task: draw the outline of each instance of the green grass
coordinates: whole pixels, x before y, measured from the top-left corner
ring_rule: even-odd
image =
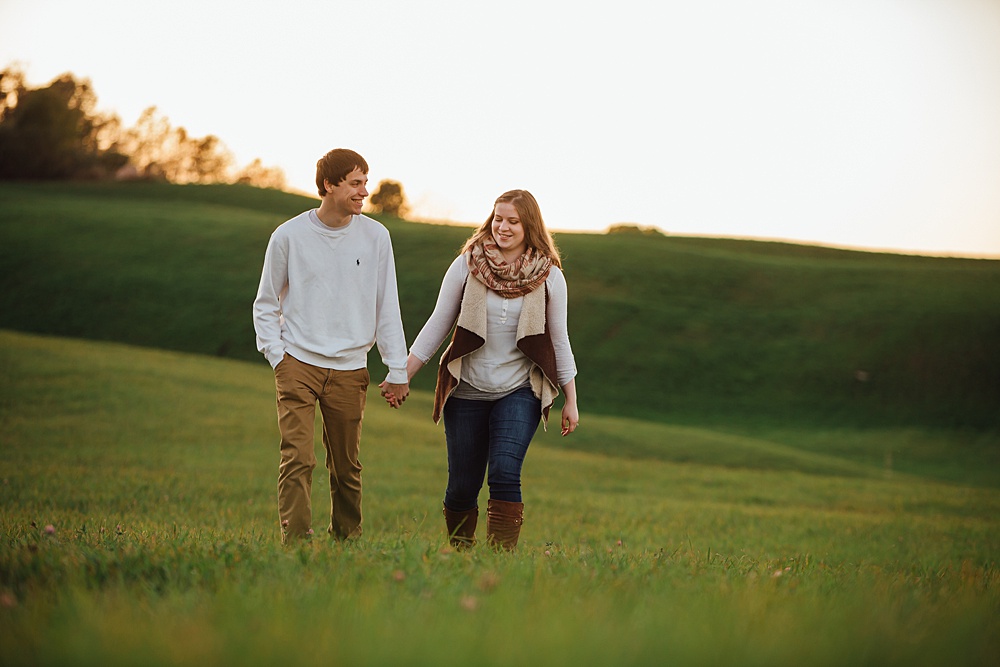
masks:
[[[365,534],[348,545],[322,539],[289,550],[279,546],[275,504],[277,445],[272,374],[255,349],[250,313],[267,237],[279,222],[317,203],[304,197],[243,187],[146,184],[0,184],[0,328],[0,542],[0,664],[371,664],[988,665],[1000,651],[1000,353],[1000,262],[896,256],[784,244],[647,235],[558,234],[570,287],[570,329],[580,371],[582,426],[570,439],[539,431],[525,469],[526,522],[517,554],[455,553],[445,546],[440,506],[446,475],[442,430],[429,419],[433,373],[423,371],[402,411],[390,411],[372,391],[364,428]],[[396,251],[404,324],[411,341],[433,307],[441,276],[470,230],[387,219]],[[314,485],[314,528],[323,533],[329,484],[319,470]],[[373,378],[385,371],[373,356]]]
[[[649,235],[558,234],[570,287],[570,330],[580,372],[578,380],[582,413],[621,416],[695,427],[725,428],[742,437],[784,426],[795,431],[785,445],[798,446],[798,433],[856,427],[938,429],[987,435],[995,445],[1000,431],[1000,261],[902,256],[773,243]],[[317,203],[314,199],[247,187],[138,184],[1,184],[0,189],[0,326],[31,332],[112,341],[264,363],[255,349],[250,312],[268,235],[283,220]],[[470,229],[386,219],[395,246],[405,329],[411,342],[433,307],[441,277]],[[421,373],[415,387],[431,390],[434,373]],[[372,373],[383,372],[373,356]]]
[[[994,487],[901,472],[851,445],[827,452],[819,432],[810,446],[787,447],[764,431],[751,438],[716,430],[589,415],[575,438],[589,439],[573,449],[553,432],[538,435],[525,468],[526,521],[517,554],[496,554],[483,546],[461,554],[446,548],[439,505],[446,474],[442,431],[429,420],[430,395],[417,391],[398,413],[370,395],[361,452],[365,470],[365,534],[344,545],[321,538],[293,549],[279,546],[275,501],[277,453],[272,374],[262,364],[0,331],[0,431],[3,435],[0,485],[0,664],[464,664],[893,665],[991,665],[1000,649],[1000,492]],[[969,444],[960,436],[910,429],[880,431],[882,446],[940,461]],[[324,473],[317,471],[314,490],[314,526],[321,533],[328,504]],[[967,475],[996,463],[971,457],[957,463]],[[648,440],[663,439],[664,447],[650,450]]]

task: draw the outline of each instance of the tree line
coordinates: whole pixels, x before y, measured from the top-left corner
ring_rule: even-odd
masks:
[[[193,137],[182,127],[175,127],[153,106],[146,108],[132,127],[124,127],[118,115],[98,111],[96,94],[90,81],[65,73],[44,86],[32,88],[27,85],[23,71],[18,66],[10,66],[0,72],[0,180],[36,179],[53,180],[159,180],[174,183],[242,183],[265,188],[286,189],[286,176],[280,168],[264,166],[259,158],[237,169],[233,155],[217,136]],[[383,179],[368,201],[373,212],[402,218],[410,212],[401,183]]]
[[[125,127],[117,114],[98,112],[96,94],[89,80],[79,79],[70,73],[63,74],[44,86],[32,88],[27,85],[23,71],[18,66],[10,66],[0,72],[0,179],[69,179],[86,180],[137,179],[160,180],[175,183],[243,183],[261,187],[283,189],[287,186],[284,173],[280,168],[264,166],[259,158],[239,169],[230,150],[217,136],[193,137],[182,127],[176,127],[152,105],[143,112],[133,127]]]

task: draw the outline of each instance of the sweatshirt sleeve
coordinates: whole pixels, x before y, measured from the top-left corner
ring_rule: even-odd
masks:
[[[460,255],[452,263],[444,276],[434,310],[415,340],[409,351],[426,364],[451,330],[458,318],[465,281],[468,276],[468,265],[465,255]]]
[[[256,336],[257,348],[265,357],[274,369],[285,355],[285,347],[281,339],[281,300],[288,287],[287,262],[287,246],[282,235],[276,232],[271,235],[265,254],[262,273],[257,294],[253,304],[253,319]]]
[[[399,303],[393,250],[390,237],[387,232],[381,239],[379,257],[380,266],[376,310],[376,343],[383,362],[389,370],[387,381],[394,384],[405,384],[409,382],[406,367],[407,350]]]
[[[568,303],[568,292],[566,280],[561,270],[553,267],[547,280],[546,285],[550,296],[547,308],[547,321],[556,358],[557,373],[559,386],[564,386],[577,375],[577,370],[569,338],[567,321]]]

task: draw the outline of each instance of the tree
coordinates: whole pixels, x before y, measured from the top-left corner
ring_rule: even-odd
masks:
[[[261,162],[260,158],[256,158],[239,172],[236,178],[236,182],[262,188],[271,188],[280,190],[284,190],[286,186],[286,177],[284,173],[280,168],[274,167],[265,167]]]
[[[165,146],[169,140],[171,130],[169,122],[165,117],[157,115],[156,106],[146,107],[140,115],[134,126],[125,130],[119,140],[125,153],[129,156],[129,163],[137,170],[138,174],[146,178],[163,178],[163,172],[159,165],[165,160]]]
[[[220,139],[211,134],[201,139],[189,136],[183,127],[174,128],[166,117],[159,114],[156,107],[152,106],[144,110],[134,126],[121,133],[120,144],[130,157],[130,162],[141,177],[153,179],[161,178],[174,183],[214,183],[230,181],[229,173],[233,163],[232,154]]]
[[[27,88],[23,71],[19,67],[11,66],[0,72],[0,179],[37,178],[45,179],[110,178],[121,175],[126,164],[133,177],[159,179],[175,183],[228,183],[236,181],[264,187],[285,188],[284,174],[280,169],[265,167],[257,159],[233,177],[234,156],[218,137],[211,135],[201,138],[191,137],[183,127],[174,128],[166,117],[158,113],[156,107],[147,108],[132,128],[124,129],[117,115],[97,113],[97,98],[88,80],[78,80],[68,72],[40,89]]]
[[[76,80],[71,74],[64,74],[43,88],[29,89],[24,85],[23,73],[11,67],[0,74],[0,178],[27,178],[56,179],[105,176],[125,163],[125,157],[113,148],[108,132],[117,126],[117,117],[99,114],[95,111],[96,97],[88,80]]]
[[[665,235],[662,231],[654,226],[641,226],[630,223],[617,223],[608,227],[606,233],[610,235],[618,234],[619,235],[639,235],[646,236]]]
[[[12,66],[0,72],[0,120],[2,120],[8,109],[12,109],[17,106],[18,97],[26,90],[25,77],[23,70],[16,66]]]
[[[398,218],[404,218],[409,212],[409,208],[401,183],[390,180],[382,180],[378,185],[376,190],[371,196],[369,201],[373,213],[379,213]]]

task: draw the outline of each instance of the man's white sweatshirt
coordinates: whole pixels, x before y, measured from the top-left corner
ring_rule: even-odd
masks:
[[[388,382],[402,384],[407,383],[406,362],[407,352],[399,306],[393,252],[388,230],[381,223],[362,215],[355,215],[347,226],[334,229],[322,224],[314,208],[283,223],[272,234],[267,247],[259,289],[252,308],[258,348],[275,368],[286,352],[299,360],[319,367],[340,370],[356,370],[366,366],[368,352],[376,341],[383,361],[389,370]]]

